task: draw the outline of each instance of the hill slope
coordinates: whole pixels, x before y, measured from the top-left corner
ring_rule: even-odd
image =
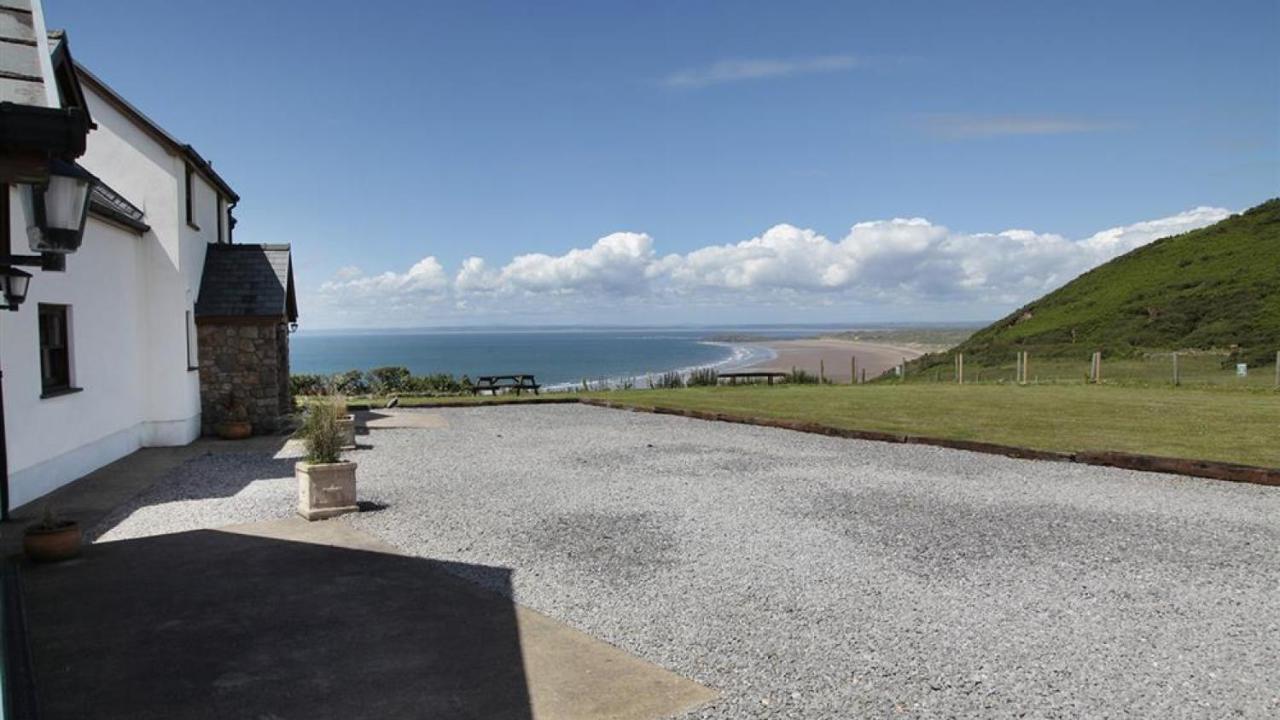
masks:
[[[955,349],[980,363],[1008,361],[1017,350],[1034,348],[1040,356],[1082,356],[1099,349],[1111,357],[1131,356],[1149,350],[1231,349],[1240,360],[1264,361],[1280,350],[1280,201],[1279,197],[1206,228],[1156,241],[1105,263],[978,332]],[[922,369],[950,363],[950,354],[933,356],[911,369]]]

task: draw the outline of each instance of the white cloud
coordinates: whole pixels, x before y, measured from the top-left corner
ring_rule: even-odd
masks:
[[[328,306],[361,305],[418,318],[427,310],[457,313],[571,311],[588,315],[634,301],[646,307],[665,304],[686,307],[752,304],[818,307],[841,303],[886,304],[954,303],[1011,305],[1024,302],[1065,283],[1087,269],[1157,239],[1212,224],[1230,215],[1222,208],[1199,207],[1168,217],[1107,229],[1080,240],[1018,228],[991,233],[960,233],[921,218],[899,218],[856,223],[841,239],[833,240],[813,230],[781,223],[743,242],[699,248],[688,253],[659,256],[649,235],[622,231],[558,255],[524,254],[497,268],[478,257],[467,258],[451,278],[434,256],[422,259],[405,273],[386,272],[368,277],[345,268],[319,288],[319,300]]]
[[[847,70],[857,67],[860,63],[858,58],[848,55],[830,55],[787,60],[777,59],[736,59],[722,60],[707,66],[682,70],[663,78],[663,84],[671,88],[694,89],[722,83],[783,77],[797,75]]]
[[[1118,129],[1115,123],[1079,118],[1047,116],[938,114],[921,117],[922,126],[931,134],[948,139],[972,139],[1024,135],[1057,135],[1096,132]]]
[[[375,276],[362,276],[357,269],[355,275],[351,272],[354,268],[350,266],[340,269],[334,278],[321,285],[321,292],[328,295],[363,296],[403,296],[407,295],[428,296],[442,295],[450,288],[450,281],[442,266],[435,257],[429,256],[419,261],[405,273],[385,272]]]

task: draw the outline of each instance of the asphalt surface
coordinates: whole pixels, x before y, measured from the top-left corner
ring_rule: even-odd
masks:
[[[352,456],[360,463],[360,497],[387,507],[343,519],[407,551],[438,560],[510,568],[515,599],[651,661],[723,691],[722,698],[688,717],[1277,717],[1280,707],[1280,489],[1070,464],[1033,462],[924,446],[861,442],[780,430],[557,404],[441,410],[448,427],[373,431]],[[199,457],[107,520],[105,540],[289,515],[293,501],[289,459],[246,456]]]

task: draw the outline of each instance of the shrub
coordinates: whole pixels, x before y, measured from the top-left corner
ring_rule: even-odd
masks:
[[[350,370],[345,372],[334,375],[332,379],[332,385],[336,393],[347,395],[361,395],[369,393],[369,387],[362,372],[358,370]]]
[[[366,378],[369,386],[373,393],[383,395],[409,391],[412,378],[410,372],[407,368],[399,366],[385,366],[372,369],[367,374]]]
[[[681,374],[675,371],[668,371],[659,376],[653,386],[660,389],[676,389],[685,387],[685,382]]]
[[[338,410],[334,403],[327,402],[312,403],[307,410],[301,430],[305,440],[307,462],[316,464],[337,463],[340,458],[340,451],[343,439],[338,424]]]
[[[718,386],[718,372],[713,368],[697,368],[690,373],[687,380],[687,386],[691,387],[702,386]]]
[[[452,395],[461,394],[469,390],[470,382],[465,376],[460,380],[447,373],[437,373],[433,374],[410,377],[404,391],[416,394],[429,395]]]
[[[326,376],[318,374],[294,374],[289,377],[292,395],[299,396],[325,395],[330,393],[329,380]]]
[[[793,367],[791,371],[787,376],[786,381],[792,384],[818,384],[819,378],[814,374],[802,369],[798,369]]]

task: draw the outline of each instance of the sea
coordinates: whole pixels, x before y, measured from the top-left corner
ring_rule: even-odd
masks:
[[[405,366],[414,374],[447,373],[457,376],[532,374],[548,389],[573,387],[582,383],[621,385],[629,380],[642,388],[648,377],[670,371],[686,372],[708,366],[723,371],[761,364],[775,356],[772,350],[756,342],[761,340],[812,337],[839,327],[787,326],[644,328],[441,329],[381,331],[299,331],[291,337],[291,370],[295,373],[331,374],[352,369],[366,370],[382,366]]]

